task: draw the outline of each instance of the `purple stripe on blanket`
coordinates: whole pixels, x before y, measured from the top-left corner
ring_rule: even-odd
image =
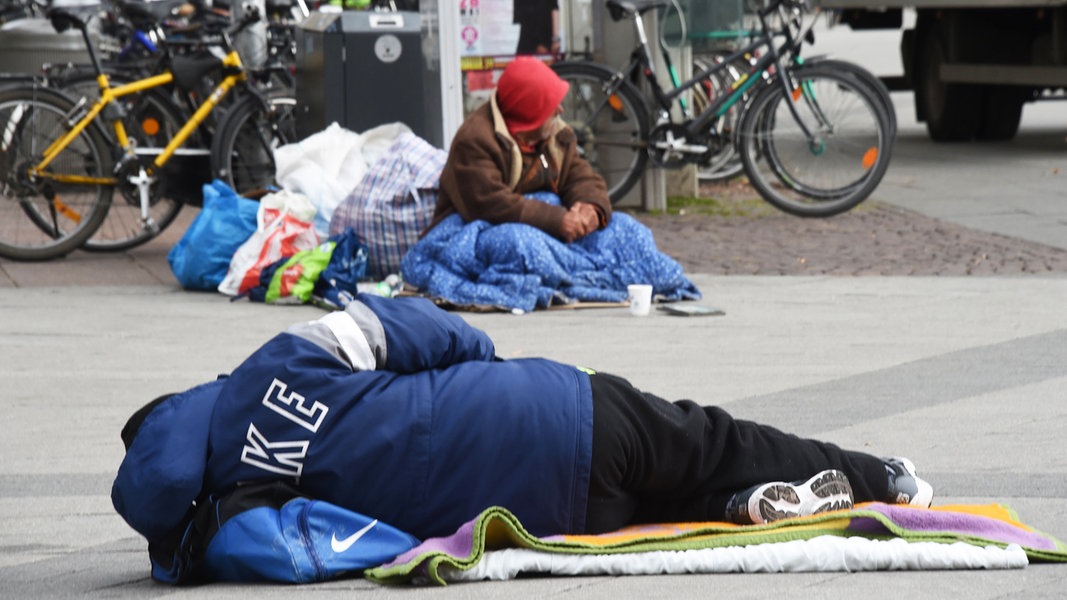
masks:
[[[383,566],[388,567],[394,565],[407,563],[419,556],[434,552],[440,552],[453,557],[461,558],[470,556],[473,550],[474,537],[473,532],[477,518],[464,524],[452,535],[445,537],[430,538],[414,548],[405,552]]]
[[[880,512],[904,529],[912,532],[933,534],[943,532],[976,537],[1003,543],[1016,543],[1023,547],[1041,550],[1056,550],[1056,543],[1040,533],[1027,530],[996,519],[963,513],[926,510],[918,510],[914,508],[876,503],[863,508]],[[860,517],[852,519],[847,529],[863,533],[880,534],[893,534],[877,519]]]

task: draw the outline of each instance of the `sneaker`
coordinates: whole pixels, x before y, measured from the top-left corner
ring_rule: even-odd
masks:
[[[853,497],[851,486],[845,474],[836,470],[825,470],[807,480],[790,483],[774,482],[761,484],[734,495],[727,506],[726,520],[739,524],[763,524],[782,519],[817,514],[831,511],[852,509]]]
[[[922,507],[930,507],[933,497],[933,488],[930,484],[917,476],[914,464],[909,459],[898,457],[883,459],[889,480],[889,491],[887,503],[904,504]]]

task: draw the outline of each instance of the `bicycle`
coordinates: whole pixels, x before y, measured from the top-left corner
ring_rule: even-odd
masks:
[[[243,193],[261,189],[273,183],[273,153],[264,151],[296,139],[294,106],[291,85],[286,85],[288,66],[283,55],[272,53],[262,68],[246,69],[268,101],[266,114],[258,104],[228,120],[239,133],[228,132],[215,136],[228,107],[221,105],[201,123],[168,164],[167,188],[153,196],[148,215],[157,227],[146,227],[137,198],[123,197],[113,202],[103,223],[80,248],[89,251],[124,251],[149,241],[173,222],[185,204],[199,204],[203,185],[216,176]],[[114,37],[125,42],[121,52],[105,65],[112,88],[160,73],[178,55],[192,56],[210,46],[230,24],[230,17],[181,0],[169,0],[148,5],[132,0],[116,0],[104,15],[113,30],[125,32]],[[150,157],[158,153],[197,109],[200,98],[207,97],[217,83],[216,79],[205,78],[192,89],[156,88],[115,99],[125,112],[125,128],[135,133],[139,143],[137,152]],[[95,99],[99,94],[97,75],[91,65],[62,66],[49,70],[49,82],[75,98]],[[271,138],[253,145],[248,140],[252,115],[267,115]],[[229,147],[218,149],[212,162],[213,139],[225,140],[237,138],[237,151]],[[228,163],[219,157],[233,155]],[[246,166],[251,161],[255,173]]]
[[[774,0],[754,11],[760,27],[738,50],[667,91],[658,82],[642,18],[645,13],[666,5],[665,0],[607,1],[613,20],[632,19],[638,39],[627,66],[617,71],[592,61],[563,61],[552,65],[558,75],[572,85],[563,102],[564,118],[577,134],[582,151],[607,180],[612,201],[617,202],[641,178],[648,161],[662,168],[679,168],[687,163],[706,164],[732,145],[740,155],[744,172],[762,198],[783,212],[806,217],[826,217],[849,210],[867,198],[885,175],[896,131],[887,112],[888,102],[868,80],[862,69],[837,61],[833,64],[805,63],[799,59],[799,50],[810,32],[796,15],[804,8],[802,0]],[[710,99],[699,114],[675,120],[670,109],[675,101],[747,56],[755,57],[746,71],[723,92]],[[643,77],[656,101],[654,121],[646,100],[633,83]],[[738,111],[736,128],[728,133],[722,126],[724,117],[732,109]]]
[[[99,85],[99,98],[91,103],[84,98],[76,100],[58,90],[37,83],[4,89],[0,94],[0,256],[17,260],[45,260],[65,255],[82,245],[94,235],[112,208],[112,197],[117,188],[126,204],[139,208],[140,224],[136,232],[139,244],[157,234],[167,222],[155,222],[151,210],[177,181],[167,169],[187,141],[232,89],[239,89],[238,97],[227,111],[212,145],[212,163],[216,172],[232,168],[234,139],[242,132],[233,115],[262,115],[273,116],[270,100],[254,86],[231,43],[229,36],[259,18],[255,13],[219,35],[218,43],[226,56],[177,57],[159,74],[112,86],[91,43],[85,21],[69,10],[57,9],[48,14],[59,32],[73,26],[82,32]],[[151,118],[139,123],[137,133],[150,144],[166,136],[166,145],[139,146],[138,138],[129,135],[122,103],[115,100],[144,93],[144,99],[172,84],[186,88],[214,71],[222,78],[193,114],[184,119],[162,100],[152,104],[137,102],[138,110],[151,107]],[[259,152],[254,160],[270,160],[273,176],[273,155]],[[274,138],[258,141],[270,146],[289,141]],[[100,119],[110,122],[114,136],[107,135]],[[278,124],[271,132],[280,132],[284,127]]]
[[[800,57],[799,49],[788,57],[794,64],[810,64],[817,62],[824,66],[830,66],[854,77],[857,83],[867,86],[881,102],[889,121],[890,140],[895,143],[897,127],[895,111],[888,88],[882,80],[870,71],[856,64],[822,55]],[[694,88],[693,104],[694,110],[701,111],[717,96],[728,91],[755,64],[755,56],[746,56],[724,65],[719,71],[703,80]],[[734,144],[728,144],[708,161],[697,166],[697,178],[707,181],[723,181],[732,179],[743,172],[743,166],[739,154],[735,151]],[[712,64],[725,63],[733,51],[723,47],[695,54],[693,61],[693,72],[697,73],[709,70]],[[751,93],[744,96],[722,116],[716,125],[720,134],[731,139],[740,112],[739,107],[750,99]],[[728,32],[735,41],[750,38],[752,34],[742,28]],[[803,37],[810,43],[814,43],[814,33],[809,29]],[[676,87],[678,82],[672,74],[672,82]]]

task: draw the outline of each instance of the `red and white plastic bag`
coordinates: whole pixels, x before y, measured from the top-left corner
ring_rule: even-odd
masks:
[[[314,228],[315,207],[306,196],[283,190],[265,196],[261,199],[257,219],[257,230],[234,254],[225,278],[218,286],[218,291],[229,296],[241,295],[259,284],[261,270],[279,260],[293,255],[300,251],[316,247],[319,243],[319,237]]]

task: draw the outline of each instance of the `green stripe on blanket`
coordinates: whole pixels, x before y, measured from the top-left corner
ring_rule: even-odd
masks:
[[[657,551],[676,551],[756,545],[810,539],[821,536],[858,537],[875,540],[900,539],[910,542],[964,543],[981,547],[1018,545],[1032,561],[1067,562],[1067,545],[1022,523],[1011,509],[1000,504],[943,506],[927,509],[868,502],[850,510],[785,520],[765,525],[741,526],[725,523],[683,523],[634,526],[606,534],[585,536],[563,535],[538,538],[528,533],[513,514],[501,507],[491,507],[449,537],[429,539],[391,562],[364,572],[366,578],[382,583],[396,583],[424,577],[443,585],[442,568],[466,570],[476,566],[487,551],[509,548],[523,548],[548,553],[582,555],[635,553]]]

